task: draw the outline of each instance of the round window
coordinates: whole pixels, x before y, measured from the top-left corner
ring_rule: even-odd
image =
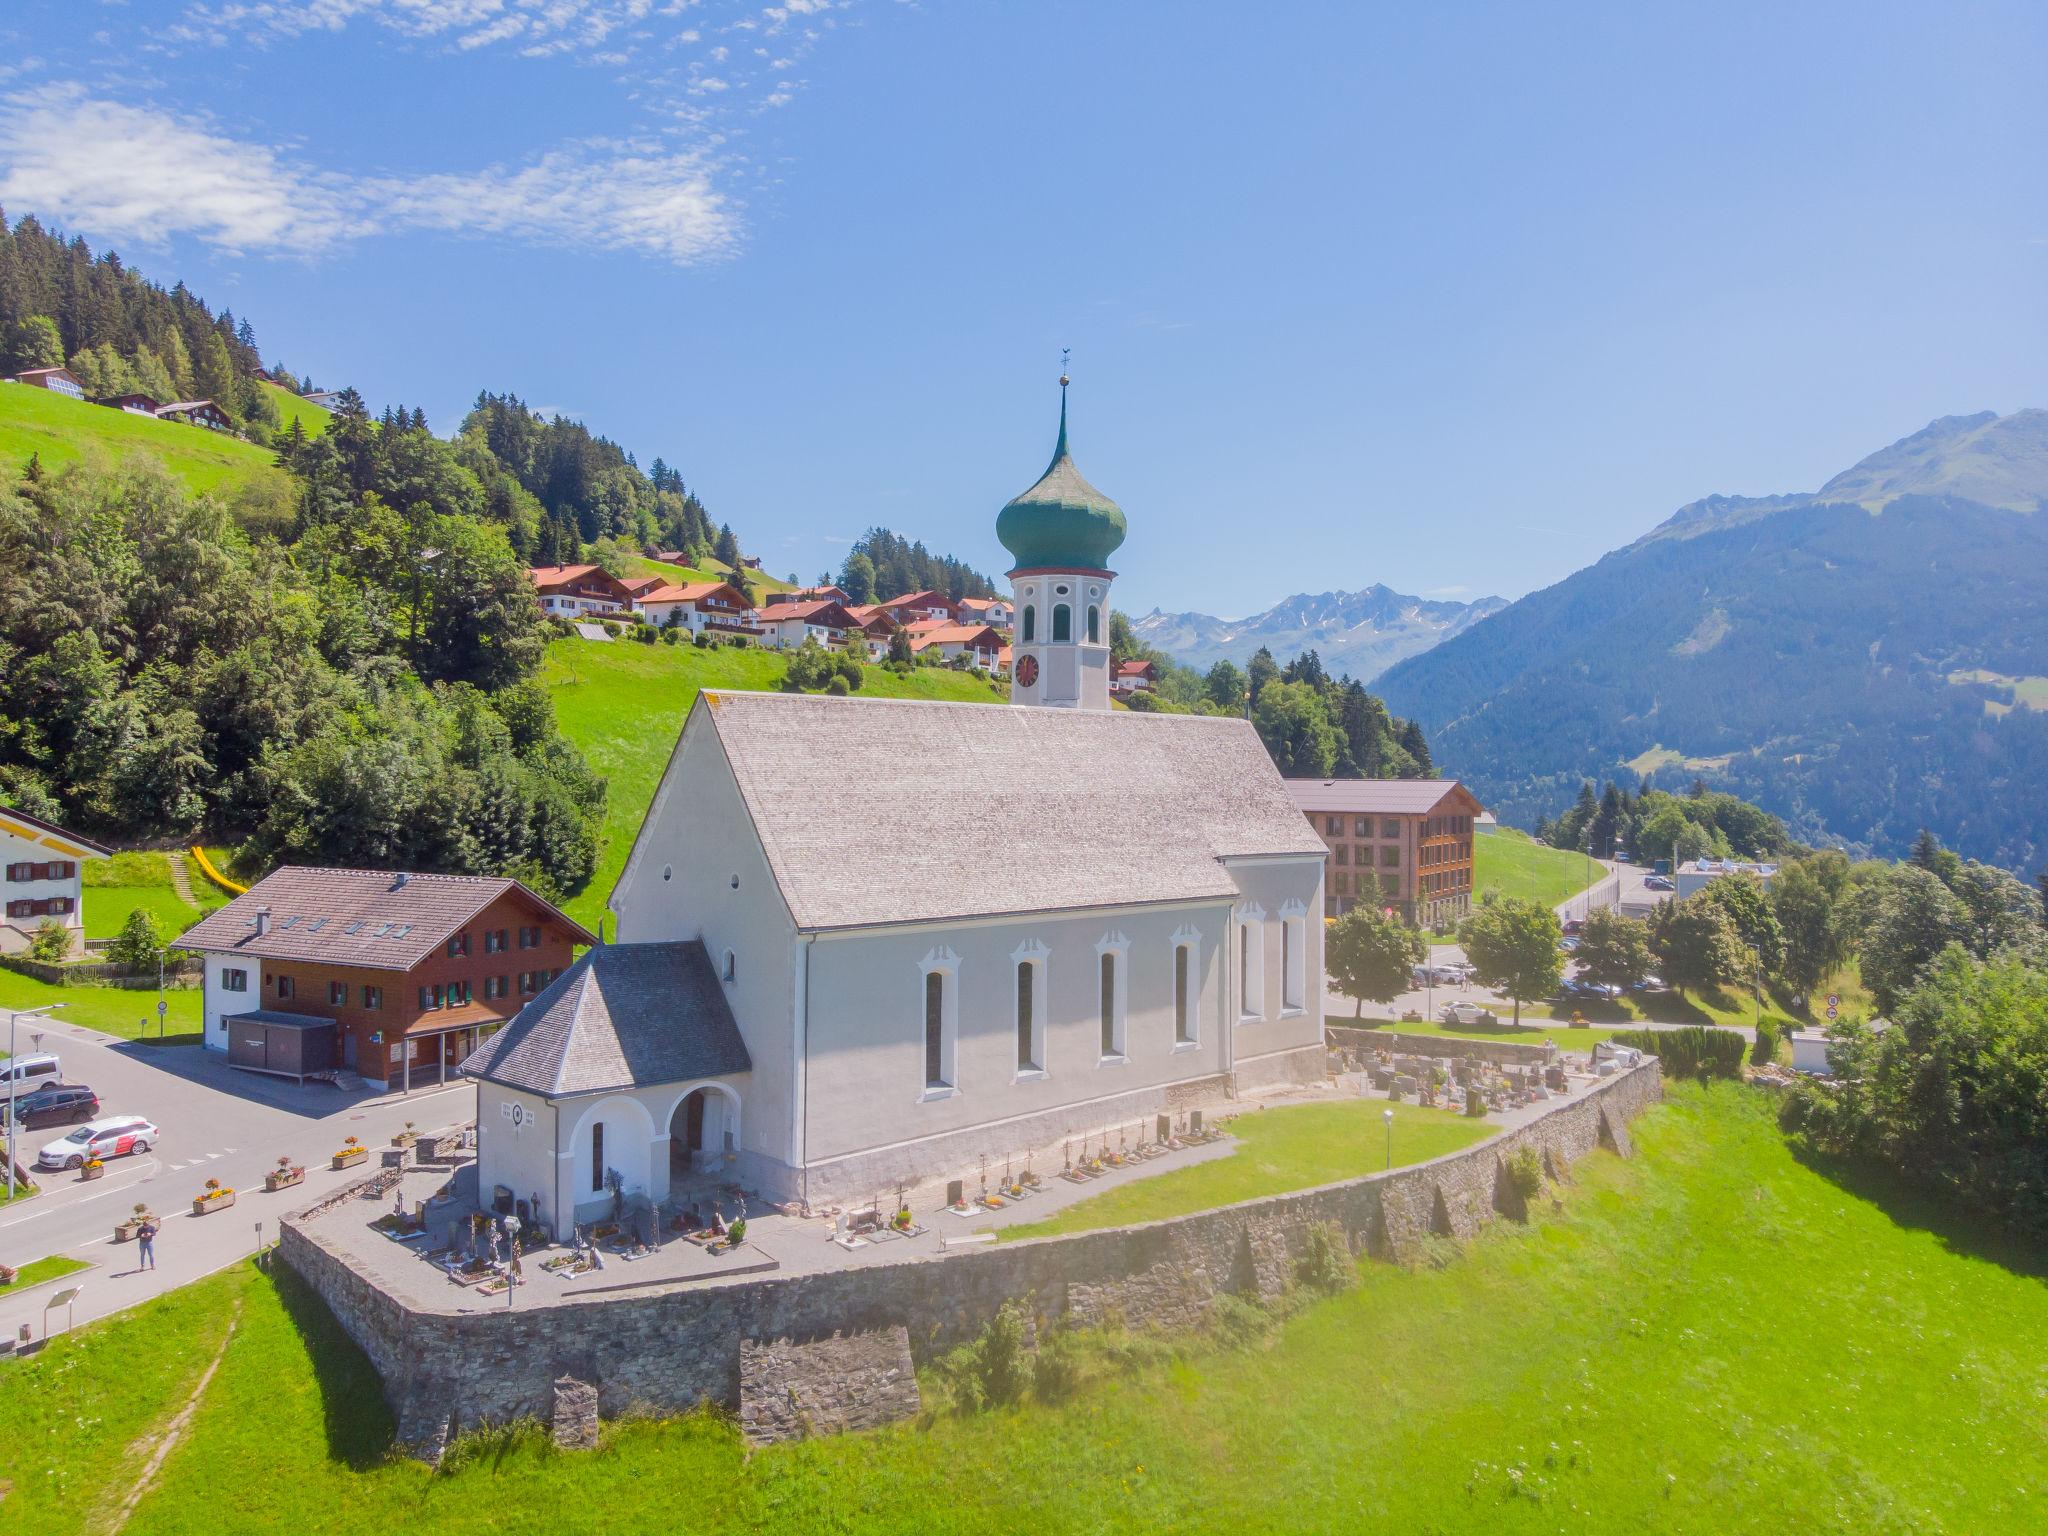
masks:
[[[666,882],[671,880],[672,876],[672,866],[665,865],[662,872],[662,879]]]
[[[1069,594],[1070,589],[1066,584],[1061,584],[1055,587],[1055,595],[1064,596]]]
[[[730,877],[730,885],[732,889],[737,890],[740,885],[740,877],[735,873]]]

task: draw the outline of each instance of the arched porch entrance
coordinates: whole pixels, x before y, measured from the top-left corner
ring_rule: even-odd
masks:
[[[740,1101],[736,1092],[724,1083],[700,1083],[685,1091],[675,1104],[668,1121],[671,1188],[695,1179],[720,1175],[739,1148]]]

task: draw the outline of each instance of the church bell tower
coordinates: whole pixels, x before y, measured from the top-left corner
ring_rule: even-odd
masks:
[[[1106,564],[1126,536],[1126,520],[1120,508],[1083,478],[1069,452],[1067,432],[1067,373],[1062,373],[1059,435],[1051,464],[1035,484],[1005,505],[997,519],[997,537],[1013,557],[1012,704],[1105,711],[1110,708],[1109,593],[1115,574]]]

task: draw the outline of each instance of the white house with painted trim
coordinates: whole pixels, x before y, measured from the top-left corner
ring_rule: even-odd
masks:
[[[27,952],[38,928],[48,922],[58,922],[70,932],[72,954],[83,951],[83,861],[109,855],[104,846],[22,811],[0,807],[0,899],[0,953]]]

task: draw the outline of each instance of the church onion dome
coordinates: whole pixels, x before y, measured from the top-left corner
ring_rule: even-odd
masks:
[[[1005,505],[997,518],[996,535],[1013,557],[1016,569],[1106,570],[1109,557],[1122,543],[1128,531],[1124,514],[1116,504],[1087,481],[1075,465],[1068,448],[1065,391],[1068,380],[1062,376],[1062,405],[1058,440],[1052,462],[1037,482]]]

